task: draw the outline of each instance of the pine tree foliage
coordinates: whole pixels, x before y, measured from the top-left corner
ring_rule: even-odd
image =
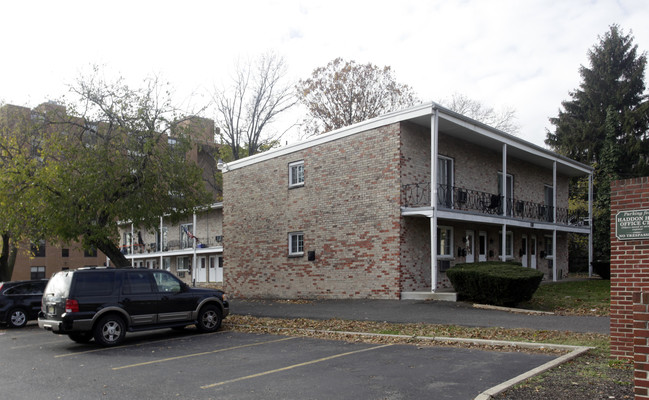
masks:
[[[579,70],[582,80],[580,87],[570,93],[571,100],[564,101],[557,117],[550,118],[550,122],[555,126],[555,132],[547,132],[546,144],[559,153],[586,164],[599,163],[606,138],[606,117],[610,106],[618,115],[621,129],[614,142],[623,149],[617,171],[622,177],[643,175],[649,173],[648,159],[649,153],[649,144],[647,140],[649,125],[649,107],[645,90],[644,74],[647,61],[646,53],[640,54],[631,34],[624,34],[623,30],[616,25],[612,25],[607,33],[600,37],[598,44],[588,51],[589,67],[581,66]]]
[[[588,52],[589,66],[581,66],[579,70],[582,80],[578,88],[570,93],[571,99],[563,102],[557,117],[549,118],[555,128],[554,132],[547,131],[546,144],[558,153],[592,166],[594,170],[593,188],[594,198],[593,217],[595,258],[607,259],[610,255],[610,182],[615,179],[649,175],[649,103],[644,80],[647,57],[646,53],[640,53],[632,35],[626,33],[617,25],[612,25],[609,29]],[[584,189],[586,181],[581,180],[571,183],[570,207],[584,207],[586,197]]]

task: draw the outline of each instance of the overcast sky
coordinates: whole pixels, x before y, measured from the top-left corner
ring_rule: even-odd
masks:
[[[32,107],[65,94],[69,85],[92,64],[105,65],[108,73],[119,73],[136,84],[148,75],[156,74],[169,81],[176,89],[177,102],[186,101],[193,94],[205,93],[229,80],[237,59],[246,59],[271,50],[286,58],[290,80],[306,79],[314,69],[338,57],[392,68],[398,81],[412,86],[422,101],[438,101],[458,92],[494,108],[511,107],[516,109],[523,138],[542,146],[549,117],[556,115],[561,102],[580,84],[579,66],[587,63],[587,52],[614,22],[632,33],[641,52],[649,50],[649,0],[542,0],[339,1],[333,0],[319,1],[120,1],[35,1],[25,0],[0,3],[0,37],[2,41],[0,71],[0,101]]]

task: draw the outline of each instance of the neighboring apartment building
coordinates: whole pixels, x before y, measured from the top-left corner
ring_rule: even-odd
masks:
[[[41,240],[31,243],[22,243],[17,253],[12,276],[12,280],[19,280],[49,278],[53,274],[64,269],[72,269],[87,266],[106,265],[106,256],[95,250],[84,250],[79,243],[61,244]],[[53,112],[65,113],[65,107],[48,101],[32,109],[25,107],[8,104],[0,107],[0,123],[10,125],[24,119],[28,120],[38,118],[44,113]],[[38,144],[30,143],[25,145],[37,146]]]
[[[154,230],[147,232],[127,223],[120,226],[121,248],[126,257],[131,260],[134,267],[143,267],[157,269],[161,268],[170,271],[188,283],[195,284],[223,284],[223,234],[222,230],[223,214],[222,203],[215,203],[202,209],[178,223],[168,223],[163,216],[160,220],[160,227]]]
[[[226,166],[224,176],[224,234],[226,238],[224,280],[226,291],[240,297],[311,298],[426,298],[451,286],[444,272],[458,263],[507,259],[543,271],[547,280],[560,280],[568,274],[568,232],[590,235],[590,215],[574,216],[568,213],[568,184],[571,177],[592,175],[592,168],[443,108],[433,102],[383,116],[320,136],[308,141],[236,161]]]
[[[222,281],[221,236],[222,215],[220,203],[206,207],[197,215],[198,221],[192,221],[192,217],[178,226],[171,227],[164,224],[161,217],[161,224],[163,231],[162,239],[150,237],[149,233],[139,231],[127,224],[122,226],[120,233],[122,248],[126,255],[133,260],[133,265],[171,269],[189,282],[192,278],[192,265],[200,265],[204,268],[210,282]],[[111,265],[104,253],[96,251],[84,251],[79,244],[61,245],[41,241],[35,244],[25,243],[17,256],[12,279],[48,278],[54,273],[64,269],[71,269],[95,265]],[[217,144],[213,141],[217,132],[213,120],[197,117],[191,117],[179,125],[190,136],[193,145],[186,155],[187,159],[196,163],[203,171],[203,179],[215,202],[222,198],[222,192],[215,180]],[[43,103],[32,110],[26,107],[7,105],[0,108],[0,122],[11,121],[12,118],[37,118],[45,112],[53,111],[65,116],[65,107],[54,103]],[[198,229],[196,236],[205,234],[204,240],[196,244],[197,252],[186,250],[188,242],[178,230],[184,226],[191,233],[192,222]],[[173,131],[168,139],[168,144],[173,145],[175,140]],[[159,253],[173,252],[173,257],[160,257]],[[194,274],[200,281],[203,275]],[[168,267],[172,261],[175,268]],[[161,249],[159,239],[163,244]]]
[[[107,257],[97,250],[84,250],[79,244],[64,245],[56,243],[50,243],[46,241],[40,241],[30,245],[26,248],[22,248],[18,251],[12,277],[12,280],[21,280],[49,278],[53,273],[66,269],[74,269],[87,266],[105,265]]]
[[[207,188],[212,194],[214,203],[200,209],[196,213],[177,223],[170,223],[163,216],[160,220],[160,225],[156,230],[146,231],[127,222],[120,225],[121,248],[127,259],[130,259],[134,267],[159,268],[169,270],[189,284],[223,284],[223,235],[222,230],[223,220],[222,193],[221,188],[215,181],[217,145],[214,140],[218,131],[212,120],[193,116],[183,124],[188,129],[193,145],[186,157],[193,161],[203,170],[203,179]],[[170,136],[170,143],[175,140]]]

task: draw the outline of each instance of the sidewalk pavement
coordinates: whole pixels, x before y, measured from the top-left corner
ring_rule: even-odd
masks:
[[[273,300],[255,300],[233,299],[230,303],[230,312],[233,314],[275,318],[291,318],[332,319],[389,322],[394,323],[422,323],[465,326],[470,327],[499,327],[511,329],[526,328],[537,330],[572,331],[572,332],[609,334],[609,317],[579,316],[564,316],[544,314],[529,314],[518,312],[477,308],[468,303],[460,302],[405,300],[368,300],[364,299],[346,300],[323,300],[301,301]]]

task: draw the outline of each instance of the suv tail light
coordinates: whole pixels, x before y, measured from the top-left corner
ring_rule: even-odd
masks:
[[[68,313],[75,312],[79,312],[79,305],[77,300],[71,299],[67,299],[65,305],[65,312]]]

